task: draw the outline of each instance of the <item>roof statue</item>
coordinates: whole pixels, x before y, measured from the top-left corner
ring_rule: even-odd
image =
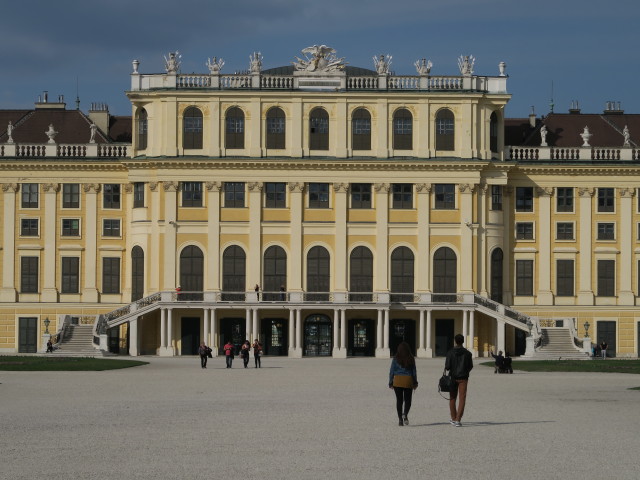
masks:
[[[582,137],[583,143],[582,147],[588,147],[590,146],[589,141],[592,136],[592,135],[589,131],[588,126],[585,126],[584,129],[583,133],[580,134],[581,139]]]
[[[431,69],[433,65],[431,61],[426,59],[427,58],[422,58],[422,59],[415,61],[414,64],[419,75],[429,75]]]
[[[208,68],[211,74],[219,74],[221,70],[225,63],[223,59],[221,58],[219,59],[215,56],[210,59],[207,59],[207,63],[205,64]]]
[[[506,62],[502,61],[500,62],[499,63],[499,76],[503,77],[507,75],[505,73],[506,67]]]
[[[390,73],[389,68],[392,60],[392,56],[388,54],[387,55],[381,54],[378,56],[374,56],[373,59],[374,63],[377,73],[381,75],[385,75]]]
[[[6,143],[10,144],[14,143],[12,136],[13,128],[14,128],[12,123],[10,120],[9,123],[7,127],[7,134],[8,138]]]
[[[55,143],[55,138],[56,136],[59,132],[55,130],[53,124],[50,124],[48,130],[44,132],[48,137],[49,138],[48,143],[51,144]]]
[[[260,52],[253,52],[250,56],[250,73],[255,74],[259,73],[261,72],[263,56]]]
[[[303,49],[302,52],[306,57],[303,59],[295,57],[297,61],[292,63],[297,71],[316,72],[332,72],[341,71],[345,68],[344,57],[337,59],[335,49],[322,45],[316,45]]]
[[[630,147],[630,132],[627,125],[626,124],[623,130],[624,142],[623,146],[626,147]]]
[[[467,55],[463,56],[461,55],[458,59],[458,63],[461,75],[465,76],[469,76],[473,75],[473,70],[475,59],[472,55]]]
[[[97,128],[96,124],[92,122],[90,126],[90,138],[89,143],[93,144],[96,143],[95,138]]]
[[[546,140],[546,138],[548,131],[545,125],[542,125],[541,129],[540,127],[541,142],[540,146],[548,146]]]
[[[179,68],[181,63],[180,60],[181,56],[178,51],[174,52],[170,52],[168,60],[164,55],[165,65],[165,69],[167,73],[172,74],[177,74]]]

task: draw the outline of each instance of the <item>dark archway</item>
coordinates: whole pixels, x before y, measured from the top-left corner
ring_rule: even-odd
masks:
[[[370,250],[365,247],[361,246],[356,248],[351,252],[350,259],[350,284],[349,289],[350,293],[349,297],[351,302],[371,302],[373,289],[373,256]],[[353,293],[355,292],[364,292],[362,293]]]
[[[330,255],[326,248],[319,246],[315,246],[308,251],[307,256],[307,292],[306,299],[310,301],[328,301],[330,288]],[[317,293],[309,293],[311,292],[319,292]]]
[[[455,301],[457,290],[457,257],[454,251],[448,247],[441,247],[434,253],[433,268],[433,290],[434,294],[451,294],[445,296],[441,295],[437,295],[435,301]]]
[[[204,277],[204,256],[202,251],[196,246],[191,245],[184,248],[180,254],[180,286],[182,291],[186,293],[180,293],[179,300],[202,300],[204,287],[203,283]]]
[[[396,248],[392,253],[391,258],[391,302],[409,302],[413,301],[414,283],[414,254],[409,248],[404,246]]]
[[[284,301],[286,298],[287,278],[287,255],[283,248],[279,246],[271,246],[264,252],[263,297],[263,301]]]
[[[244,301],[246,289],[246,255],[243,249],[235,244],[226,248],[223,253],[222,286],[222,291],[230,293],[223,293],[222,297],[223,301]]]

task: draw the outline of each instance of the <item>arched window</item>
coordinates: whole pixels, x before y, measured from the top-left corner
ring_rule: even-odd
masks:
[[[226,127],[225,136],[225,147],[228,149],[244,149],[244,122],[245,118],[244,113],[239,107],[233,107],[227,110],[226,116],[225,129]]]
[[[266,149],[285,149],[286,119],[284,111],[280,108],[274,107],[267,112],[266,121]]]
[[[307,258],[307,292],[322,292],[320,293],[307,293],[306,299],[312,301],[328,301],[330,288],[330,255],[326,248],[319,246],[315,246],[308,251]]]
[[[491,152],[498,153],[498,117],[496,113],[497,112],[493,112],[490,117],[490,148]]]
[[[271,246],[264,252],[264,267],[263,290],[264,292],[263,297],[265,301],[284,301],[286,298],[287,274],[287,258],[285,250],[278,246]]]
[[[311,111],[310,118],[309,145],[309,150],[329,150],[329,117],[327,112],[321,108],[317,108]]]
[[[412,135],[413,129],[412,122],[413,120],[412,115],[408,109],[402,108],[395,111],[393,118],[393,148],[396,150],[410,150],[413,148],[412,143]]]
[[[436,141],[436,150],[441,151],[451,151],[455,150],[455,118],[453,112],[448,109],[441,109],[436,116],[436,133],[435,137]]]
[[[413,301],[414,283],[414,256],[412,251],[406,247],[398,247],[392,252],[391,259],[391,302],[409,302]]]
[[[134,246],[131,252],[132,264],[132,281],[131,300],[132,302],[143,298],[144,294],[144,250],[139,246]]]
[[[434,253],[433,270],[433,293],[455,294],[457,291],[457,257],[455,253],[451,248],[445,247],[441,247]],[[455,295],[453,295],[454,299],[455,302]]]
[[[138,111],[137,132],[137,149],[142,150],[147,149],[148,137],[148,116],[146,111],[143,107]]]
[[[222,288],[223,292],[235,292],[233,293],[225,293],[222,297],[223,301],[243,301],[245,298],[244,292],[246,291],[246,255],[243,249],[235,244],[226,248],[223,253],[222,284]]]
[[[359,108],[354,111],[352,119],[352,150],[371,150],[371,114],[364,108]]]
[[[368,248],[360,246],[355,248],[351,253],[350,258],[350,292],[365,292],[363,293],[350,293],[350,301],[357,301],[368,302],[372,301],[373,281],[373,256],[371,252]]]
[[[499,303],[503,303],[503,250],[497,247],[492,253],[491,258],[491,280],[490,291],[491,299]]]
[[[187,293],[181,293],[178,300],[202,300],[202,292],[204,289],[203,283],[204,273],[204,256],[202,251],[196,246],[191,245],[184,248],[180,254],[180,286],[182,291]]]
[[[195,107],[189,107],[184,111],[183,122],[183,149],[202,149],[203,141],[203,116],[201,111]]]

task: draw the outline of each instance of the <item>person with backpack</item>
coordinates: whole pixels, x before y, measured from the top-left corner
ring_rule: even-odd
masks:
[[[456,427],[461,427],[461,419],[464,413],[469,375],[473,367],[472,354],[467,349],[462,346],[464,342],[464,336],[458,333],[454,338],[455,346],[447,353],[445,369],[453,379],[453,388],[450,393],[450,397],[449,404],[451,417],[449,422]],[[459,402],[456,408],[456,401]]]
[[[207,365],[208,357],[212,350],[206,345],[204,341],[202,341],[198,349],[198,354],[200,355],[201,363],[201,368],[205,369]]]
[[[234,346],[230,340],[224,345],[223,349],[225,354],[226,364],[226,368],[232,368],[232,364],[234,356]]]
[[[398,425],[401,426],[409,425],[408,414],[411,407],[413,391],[418,387],[417,373],[415,361],[409,343],[403,342],[398,345],[396,355],[392,360],[389,373],[389,388],[394,390],[396,397],[396,408],[399,421]]]

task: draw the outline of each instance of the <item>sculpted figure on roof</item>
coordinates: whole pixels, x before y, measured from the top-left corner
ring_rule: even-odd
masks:
[[[181,63],[180,60],[181,56],[178,51],[169,53],[169,58],[164,57],[165,63],[165,69],[167,73],[173,74],[177,73]]]
[[[473,71],[475,59],[472,55],[467,55],[463,56],[459,56],[458,63],[461,75],[465,76],[469,76],[473,75]]]
[[[374,64],[377,72],[379,75],[389,74],[389,68],[392,60],[392,56],[388,54],[386,55],[381,54],[381,55],[373,57]]]
[[[330,72],[341,71],[345,68],[344,57],[338,59],[335,54],[335,50],[325,45],[315,45],[301,50],[305,56],[304,60],[296,56],[297,61],[292,63],[297,71],[316,72]]]
[[[259,52],[253,52],[253,54],[249,56],[250,60],[250,72],[254,74],[256,73],[260,73],[262,66],[263,55]]]
[[[208,59],[206,65],[208,68],[211,74],[219,74],[221,70],[225,63],[223,59],[221,58],[219,59],[215,56],[210,59]]]
[[[422,60],[418,60],[414,62],[414,66],[416,67],[416,70],[419,75],[429,75],[431,69],[433,65],[431,61],[424,58],[420,59]]]

